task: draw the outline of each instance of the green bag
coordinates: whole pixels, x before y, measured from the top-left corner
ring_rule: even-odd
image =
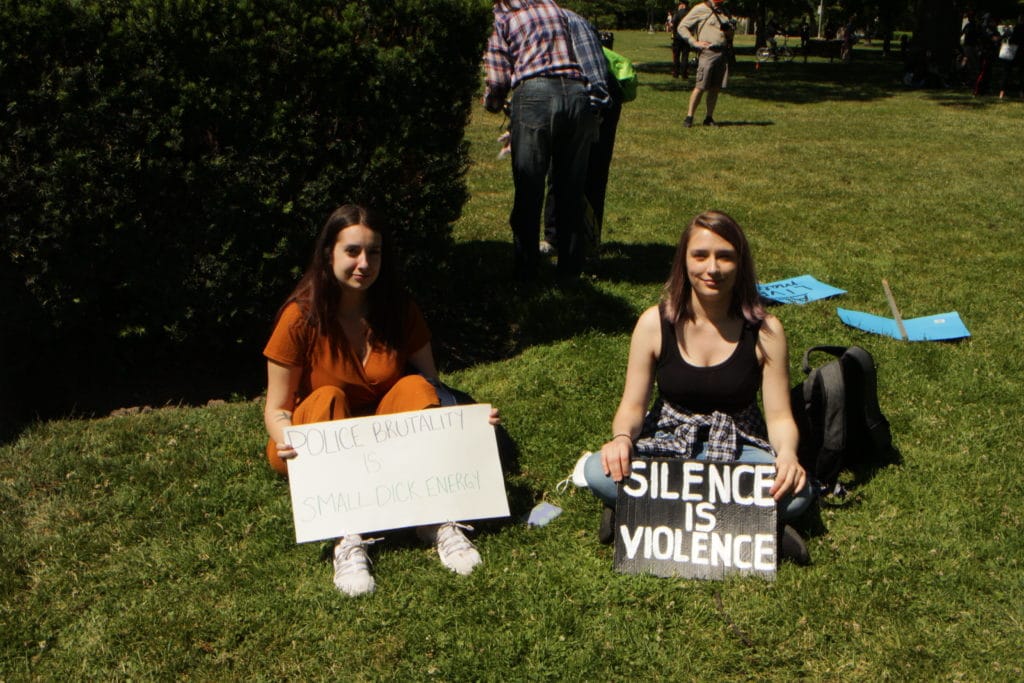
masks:
[[[611,50],[606,47],[602,47],[608,66],[609,72],[619,84],[623,97],[623,102],[629,102],[635,100],[637,95],[638,78],[632,62],[622,55]]]

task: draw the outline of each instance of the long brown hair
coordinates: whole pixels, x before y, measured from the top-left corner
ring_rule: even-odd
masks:
[[[673,323],[681,320],[693,320],[694,314],[691,303],[692,287],[689,280],[686,263],[686,255],[690,238],[696,229],[705,228],[729,242],[737,252],[737,275],[731,296],[729,314],[741,318],[754,325],[765,318],[765,312],[757,287],[757,280],[752,256],[748,241],[738,223],[725,213],[713,210],[704,212],[695,217],[681,234],[670,273],[663,290],[662,299],[666,319]]]
[[[381,266],[376,280],[367,291],[367,311],[366,318],[371,334],[371,342],[393,348],[399,346],[409,298],[402,285],[398,272],[395,252],[389,224],[382,215],[366,207],[353,204],[339,206],[331,213],[316,240],[310,262],[303,275],[281,309],[295,301],[301,308],[306,322],[329,340],[332,351],[348,348],[349,344],[338,317],[342,291],[333,270],[333,252],[339,232],[350,226],[361,224],[381,236]]]

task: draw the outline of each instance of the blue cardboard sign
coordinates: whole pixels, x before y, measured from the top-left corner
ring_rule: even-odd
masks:
[[[846,291],[821,282],[809,274],[758,285],[758,290],[762,298],[772,302],[783,304],[791,303],[800,304],[844,294]]]
[[[971,336],[957,312],[949,312],[936,315],[903,320],[909,341],[941,341],[965,338]],[[873,333],[891,337],[898,340],[902,339],[898,325],[895,319],[878,316],[863,312],[837,308],[837,312],[842,322],[852,327]]]

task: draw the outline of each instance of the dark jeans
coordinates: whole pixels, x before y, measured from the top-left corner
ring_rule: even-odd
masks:
[[[682,74],[686,75],[688,72],[690,46],[689,42],[677,37],[673,39],[672,47],[673,63],[673,76],[678,76],[680,72],[680,65],[682,65]]]
[[[511,141],[513,176],[515,195],[510,221],[513,234],[516,277],[529,280],[536,274],[539,258],[540,223],[545,191],[545,180],[550,169],[553,180],[553,193],[557,201],[558,241],[558,275],[565,276],[580,274],[583,261],[582,229],[584,205],[583,191],[590,148],[597,132],[596,115],[592,112],[583,82],[562,78],[537,77],[520,83],[513,93],[511,109]]]
[[[1015,60],[1009,61],[1001,59],[997,60],[1002,72],[1000,92],[1009,92],[1015,76],[1019,89],[1024,92],[1024,78],[1022,78],[1022,65],[1024,65],[1024,59],[1018,56]]]
[[[596,253],[601,241],[606,193],[618,124],[621,114],[622,104],[614,101],[611,106],[602,111],[597,140],[591,145],[584,189],[584,195],[590,211],[584,213],[590,219],[584,221],[585,252]],[[549,188],[545,211],[545,238],[553,245],[557,243],[558,225],[555,208],[556,202]]]

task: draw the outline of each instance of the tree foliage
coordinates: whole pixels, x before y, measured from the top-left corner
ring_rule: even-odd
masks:
[[[3,388],[41,382],[32,354],[42,349],[76,367],[90,352],[112,358],[134,347],[171,357],[195,348],[207,353],[246,347],[261,334],[307,258],[311,239],[332,207],[347,200],[370,203],[395,216],[397,239],[414,276],[443,264],[450,229],[466,198],[464,125],[479,81],[479,60],[491,21],[490,4],[479,0],[135,0],[113,3],[102,0],[4,0],[0,6],[0,90],[6,110],[0,121],[0,199],[5,207],[0,247],[0,282],[9,296],[2,340],[6,358],[15,360]]]

